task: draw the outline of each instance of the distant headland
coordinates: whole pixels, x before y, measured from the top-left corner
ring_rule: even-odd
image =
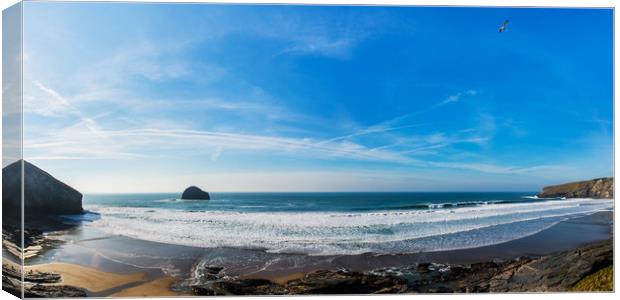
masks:
[[[540,198],[553,198],[557,197],[570,198],[602,198],[609,199],[614,197],[614,181],[613,177],[606,177],[583,181],[567,183],[563,184],[544,187],[541,193],[537,195]]]

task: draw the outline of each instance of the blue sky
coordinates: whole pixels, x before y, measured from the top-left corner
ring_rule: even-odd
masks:
[[[83,192],[176,192],[191,184],[213,191],[403,191],[538,190],[542,185],[613,175],[613,51],[612,10],[479,8],[178,5],[26,2],[24,13],[24,157]],[[497,31],[505,19],[511,19],[507,32]]]

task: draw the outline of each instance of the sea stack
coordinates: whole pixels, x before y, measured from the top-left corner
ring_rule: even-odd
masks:
[[[544,187],[541,193],[537,194],[539,198],[553,198],[557,197],[572,198],[603,198],[610,199],[614,197],[614,181],[613,177],[609,177],[605,178],[599,178],[585,181],[575,182],[558,185]]]
[[[189,186],[182,194],[181,199],[194,200],[210,200],[210,197],[208,192],[206,192],[199,188],[195,186]]]
[[[71,187],[55,178],[51,175],[32,164],[24,160],[19,160],[3,168],[2,173],[3,190],[2,192],[3,198],[2,203],[4,216],[19,215],[21,210],[21,181],[22,163],[23,161],[24,181],[24,214],[29,215],[54,216],[56,215],[79,214],[83,212],[82,203],[82,194]]]

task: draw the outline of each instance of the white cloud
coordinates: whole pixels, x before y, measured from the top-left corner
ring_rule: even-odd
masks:
[[[212,153],[211,158],[212,161],[217,161],[223,152],[223,147],[217,147],[215,151]]]
[[[509,166],[492,164],[482,163],[472,163],[450,162],[430,162],[430,165],[443,168],[449,168],[471,170],[485,173],[498,174],[522,174],[553,170],[558,170],[563,168],[562,166],[550,165],[543,165],[528,167]]]
[[[348,37],[340,38],[330,38],[323,36],[313,36],[311,37],[307,37],[296,40],[293,45],[286,48],[282,51],[283,54],[310,55],[319,55],[329,57],[345,58],[349,56],[352,49],[356,42],[354,39]]]
[[[42,91],[43,91],[45,95],[41,97],[36,97],[32,99],[28,99],[28,105],[24,105],[24,111],[39,114],[46,116],[73,116],[79,119],[78,125],[83,125],[89,132],[98,136],[101,136],[101,128],[93,118],[89,117],[71,103],[67,98],[63,96],[55,90],[50,88],[35,80],[33,84]]]
[[[469,89],[471,90],[469,90],[452,95],[449,96],[444,100],[437,105],[439,106],[446,105],[446,104],[458,102],[462,99],[463,96],[473,96],[477,95],[477,91]]]
[[[56,137],[30,142],[24,146],[32,159],[127,159],[148,158],[149,154],[143,150],[150,148],[164,149],[168,145],[174,145],[171,149],[175,155],[188,155],[182,151],[196,151],[200,153],[211,153],[210,160],[217,161],[224,149],[257,152],[264,151],[276,155],[290,155],[314,159],[342,159],[391,163],[421,167],[463,169],[495,174],[520,174],[534,172],[554,167],[549,166],[519,167],[480,163],[440,162],[419,160],[408,156],[406,152],[392,151],[386,149],[372,148],[348,141],[321,143],[317,140],[305,138],[297,138],[192,130],[139,129],[133,130],[101,131],[102,136],[97,137],[90,134],[85,134],[76,126],[58,133],[63,137],[63,142],[55,142]],[[409,153],[443,147],[447,140],[441,134],[428,137],[428,141],[437,141],[437,145],[430,143]]]

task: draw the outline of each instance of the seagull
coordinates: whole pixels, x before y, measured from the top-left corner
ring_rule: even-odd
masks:
[[[508,27],[509,20],[505,20],[503,24],[499,29],[499,33],[501,33],[507,30],[507,25]]]

